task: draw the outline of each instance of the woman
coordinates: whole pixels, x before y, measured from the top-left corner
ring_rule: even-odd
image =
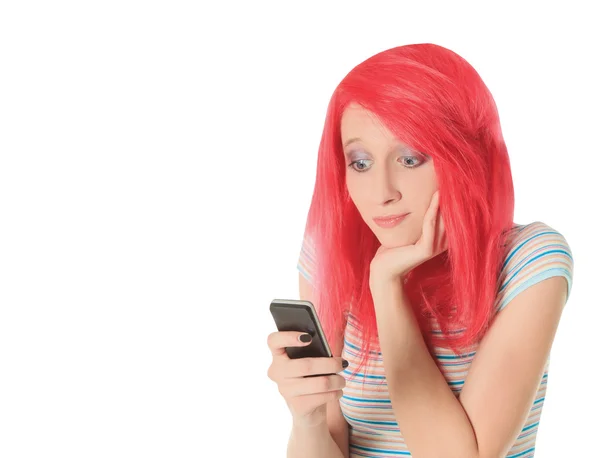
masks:
[[[561,234],[544,223],[515,224],[513,187],[510,165],[494,99],[476,71],[460,55],[434,44],[413,44],[384,51],[359,64],[339,83],[330,101],[319,150],[316,181],[299,262],[300,297],[314,303],[336,357],[288,360],[284,348],[308,344],[295,332],[276,332],[268,337],[273,359],[269,372],[292,412],[293,428],[288,447],[288,457],[377,457],[400,456],[460,458],[533,457],[537,430],[544,401],[551,347],[572,283],[573,261],[569,245]],[[304,377],[324,373],[337,375]]]

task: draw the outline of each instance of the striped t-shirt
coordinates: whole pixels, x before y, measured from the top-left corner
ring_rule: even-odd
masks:
[[[385,378],[381,352],[372,352],[366,367],[352,379],[353,368],[358,367],[361,342],[356,319],[349,313],[345,331],[342,357],[349,361],[349,365],[343,373],[346,383],[340,403],[342,412],[349,426],[349,439],[350,457],[407,457],[411,456],[394,416]],[[573,267],[572,253],[566,240],[560,233],[540,221],[525,225],[514,225],[508,239],[505,258],[500,275],[500,284],[496,301],[496,310],[500,311],[517,295],[527,288],[549,277],[563,276],[568,283],[567,299],[571,291]],[[546,391],[549,363],[548,359],[530,413],[517,439],[507,454],[507,458],[530,458],[534,456],[535,443]],[[478,347],[476,343],[464,355],[456,356],[448,349],[435,347],[435,357],[441,362],[442,372],[455,396],[459,395]],[[314,271],[315,253],[310,237],[305,235],[297,267],[309,282]],[[432,326],[432,332],[436,332],[436,327]]]

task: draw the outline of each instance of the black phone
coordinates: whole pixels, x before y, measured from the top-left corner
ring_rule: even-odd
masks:
[[[309,333],[313,339],[308,346],[294,347],[286,347],[286,352],[291,359],[310,357],[333,357],[313,304],[309,301],[302,300],[274,299],[269,306],[278,331],[295,331]]]

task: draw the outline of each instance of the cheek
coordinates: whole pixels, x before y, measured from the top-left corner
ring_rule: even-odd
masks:
[[[363,214],[367,207],[368,197],[365,191],[365,187],[353,182],[354,181],[350,179],[346,179],[346,185],[349,196],[361,214]]]

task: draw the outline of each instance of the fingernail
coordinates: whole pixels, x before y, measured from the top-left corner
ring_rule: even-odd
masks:
[[[311,341],[312,339],[312,337],[308,334],[303,334],[299,336],[299,340],[304,343],[307,343]]]
[[[348,367],[349,363],[348,361],[342,358],[342,366],[344,369]]]

